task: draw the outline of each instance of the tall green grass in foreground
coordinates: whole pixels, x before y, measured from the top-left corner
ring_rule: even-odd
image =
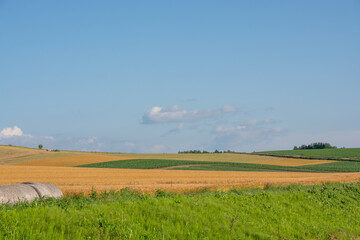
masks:
[[[354,239],[360,237],[360,182],[343,184],[337,183],[321,185],[307,186],[291,185],[287,187],[269,187],[265,189],[246,189],[229,191],[203,192],[183,195],[158,192],[156,196],[144,195],[125,190],[118,193],[113,192],[100,194],[92,193],[90,197],[81,196],[65,198],[61,200],[40,200],[30,204],[20,204],[13,206],[0,206],[0,239],[178,239]]]

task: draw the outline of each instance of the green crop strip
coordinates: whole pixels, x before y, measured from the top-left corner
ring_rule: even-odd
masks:
[[[188,161],[176,160],[154,159],[134,159],[132,160],[123,160],[106,162],[90,164],[78,166],[79,167],[104,168],[112,168],[135,169],[155,169],[172,167],[173,170],[203,170],[226,171],[279,171],[281,172],[285,171],[296,172],[360,172],[360,162],[345,161],[330,163],[294,167],[286,166],[267,165],[263,164],[239,163],[226,162]]]
[[[296,150],[292,150],[274,151],[270,151],[254,153],[255,154],[267,155],[274,156],[288,156],[304,158],[324,159],[345,160],[349,160],[360,161],[360,148],[339,148],[337,149],[318,149]]]

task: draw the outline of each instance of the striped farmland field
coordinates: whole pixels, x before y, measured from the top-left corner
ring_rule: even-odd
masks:
[[[211,171],[162,170],[124,169],[108,169],[86,168],[60,167],[28,166],[5,165],[0,167],[0,182],[5,185],[14,184],[26,181],[30,181],[51,183],[56,185],[65,193],[79,193],[83,192],[88,193],[94,188],[99,191],[110,190],[119,190],[125,188],[130,188],[141,192],[154,193],[157,189],[175,192],[181,192],[192,191],[202,189],[225,189],[261,186],[265,186],[271,184],[279,185],[296,184],[318,184],[328,182],[354,182],[360,180],[360,173],[323,173],[277,172],[233,172]]]
[[[14,165],[41,166],[74,166],[120,160],[141,159],[159,159],[174,160],[197,161],[223,162],[244,163],[249,163],[284,166],[300,166],[329,163],[335,161],[329,160],[299,159],[252,155],[248,154],[95,154],[77,153],[76,155],[60,156],[51,156],[51,158],[45,158],[28,161],[23,161],[18,163],[14,163]]]
[[[101,153],[81,152],[71,151],[49,152],[45,150],[34,149],[21,147],[7,146],[2,145],[0,148],[0,165],[6,165],[10,164],[34,166],[73,166],[119,160],[138,159],[158,159],[175,160],[198,161],[226,162],[243,163],[255,163],[272,165],[291,166],[299,166],[333,162],[328,160],[302,159],[255,155],[251,154],[225,153],[215,154],[168,154],[164,153],[160,154],[138,154],[116,153]]]

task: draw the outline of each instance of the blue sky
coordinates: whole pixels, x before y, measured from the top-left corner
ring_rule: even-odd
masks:
[[[100,151],[133,152],[174,152],[191,149],[251,151],[289,149],[296,145],[322,141],[341,147],[360,147],[360,1],[91,1],[10,1],[2,0],[0,5],[0,143],[34,147],[41,143],[47,148]]]

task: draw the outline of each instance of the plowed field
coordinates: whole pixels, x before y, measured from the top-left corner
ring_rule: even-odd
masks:
[[[7,165],[5,166],[0,166],[0,184],[13,184],[28,181],[45,182],[52,183],[58,186],[63,192],[68,193],[90,192],[93,187],[98,191],[109,190],[119,190],[126,187],[139,191],[151,193],[158,189],[176,192],[182,192],[204,188],[217,189],[228,189],[236,187],[264,186],[268,184],[315,184],[327,182],[352,182],[360,180],[360,173],[309,173],[287,172],[232,172],[210,171],[196,171],[162,170],[105,169],[85,168],[59,167],[25,166],[21,166]]]

